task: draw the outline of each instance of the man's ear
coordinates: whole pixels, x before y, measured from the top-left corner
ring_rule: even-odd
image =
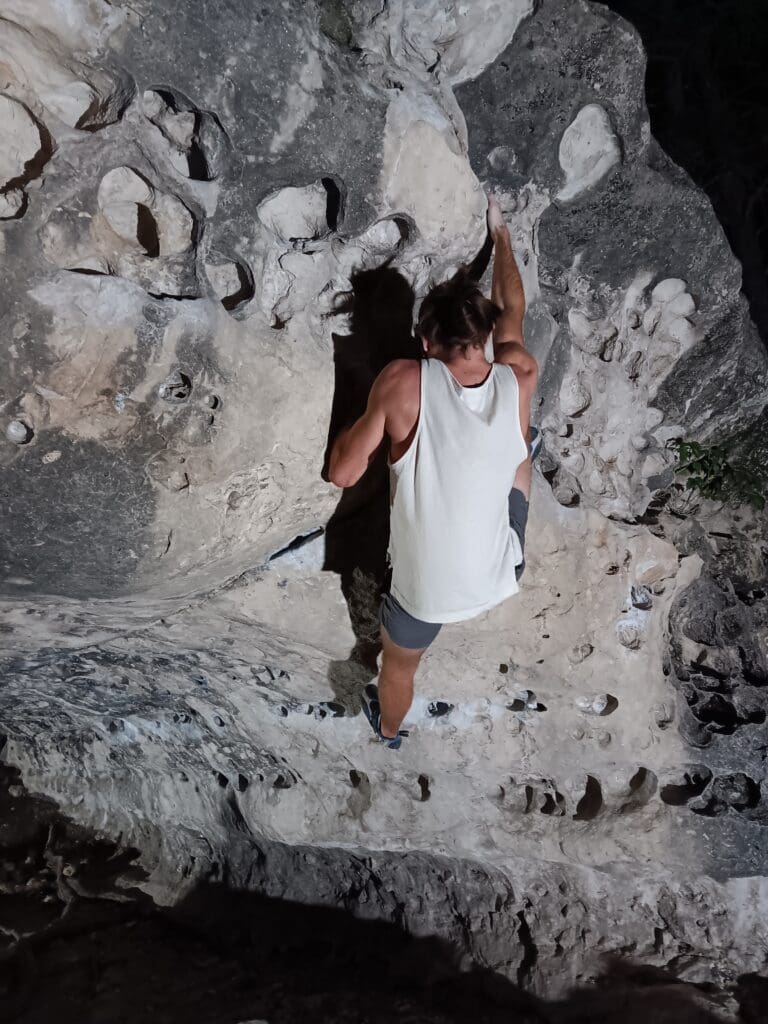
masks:
[[[429,344],[426,338],[422,335],[418,335],[424,353],[428,353],[429,349]]]

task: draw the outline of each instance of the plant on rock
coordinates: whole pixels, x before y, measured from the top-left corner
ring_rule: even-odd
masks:
[[[694,441],[673,438],[667,443],[676,456],[676,475],[688,474],[684,485],[691,490],[698,491],[703,497],[733,505],[747,504],[759,509],[765,508],[768,485],[768,470],[760,461],[751,457],[751,452],[734,454],[734,447],[727,443],[707,445]]]

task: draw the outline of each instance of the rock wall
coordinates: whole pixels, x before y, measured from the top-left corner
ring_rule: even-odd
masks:
[[[432,4],[329,2],[279,7],[231,2],[211,16],[203,0],[174,5],[1,0],[0,79],[2,295],[2,537],[4,681],[0,696],[5,759],[76,819],[136,844],[148,869],[147,891],[169,903],[206,879],[354,909],[448,937],[473,957],[542,990],[592,976],[603,951],[631,953],[699,982],[716,970],[722,983],[762,966],[766,861],[765,720],[767,679],[766,522],[751,511],[680,499],[667,440],[748,436],[765,412],[768,363],[739,295],[740,271],[706,200],[651,139],[643,99],[644,54],[632,28],[597,4],[568,0]],[[545,445],[534,487],[525,586],[518,598],[470,623],[444,630],[420,672],[408,743],[398,757],[376,746],[359,711],[359,691],[375,674],[377,597],[385,577],[387,482],[382,460],[343,498],[320,475],[329,432],[360,407],[375,372],[392,357],[408,353],[414,302],[461,261],[483,261],[485,186],[500,194],[525,278],[528,340],[543,369],[538,410]]]

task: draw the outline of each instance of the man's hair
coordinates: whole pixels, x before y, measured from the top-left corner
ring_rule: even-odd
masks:
[[[432,288],[420,305],[416,333],[432,344],[450,349],[458,347],[465,350],[471,347],[483,347],[501,311],[494,303],[483,295],[477,283],[471,276],[468,266],[462,266],[450,279]]]

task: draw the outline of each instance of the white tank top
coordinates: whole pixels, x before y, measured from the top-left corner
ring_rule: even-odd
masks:
[[[420,410],[416,433],[408,450],[391,465],[391,529],[389,553],[393,569],[391,593],[408,613],[426,622],[448,623],[468,619],[494,606],[519,591],[514,568],[523,560],[519,538],[509,524],[508,497],[517,469],[529,452],[520,426],[518,383],[512,368],[495,362],[483,384],[472,388],[460,385],[443,362],[433,358],[421,361]]]

